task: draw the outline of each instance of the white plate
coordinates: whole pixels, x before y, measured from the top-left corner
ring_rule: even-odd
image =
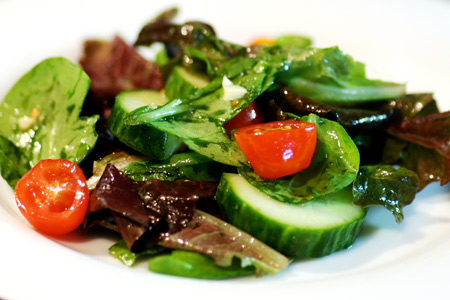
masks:
[[[0,181],[0,299],[130,299],[160,297],[185,299],[224,298],[236,297],[325,299],[330,297],[361,298],[443,299],[450,297],[450,289],[446,286],[450,275],[450,188],[433,184],[420,193],[413,204],[405,209],[406,220],[399,226],[384,209],[371,209],[361,235],[353,247],[324,258],[297,262],[276,276],[222,281],[203,281],[164,276],[147,272],[144,264],[132,269],[123,266],[108,255],[107,249],[112,242],[106,238],[85,238],[74,234],[62,239],[54,239],[36,233],[22,217],[16,208],[12,191],[5,182]],[[193,1],[175,2],[130,0],[126,1],[59,1],[55,0],[39,1],[0,0],[0,100],[20,76],[41,60],[50,56],[66,56],[74,61],[78,60],[82,41],[87,38],[110,38],[117,33],[131,43],[143,24],[162,10],[176,5],[181,8],[179,21],[199,19],[213,24],[221,38],[243,43],[259,36],[274,36],[281,33],[298,33],[311,36],[319,48],[337,45],[357,59],[366,63],[369,77],[406,82],[410,92],[434,92],[442,110],[450,109],[450,2],[445,0],[321,1],[291,1],[287,0],[267,1]]]

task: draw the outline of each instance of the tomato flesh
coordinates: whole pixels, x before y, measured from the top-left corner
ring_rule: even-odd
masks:
[[[88,206],[89,198],[89,191],[84,174],[80,168],[73,162],[63,159],[48,159],[42,160],[20,179],[15,188],[16,202],[23,216],[38,230],[45,233],[59,235],[68,233],[76,229],[83,221]]]
[[[223,125],[226,131],[228,136],[231,137],[232,130],[250,125],[262,123],[264,122],[263,114],[261,110],[257,104],[253,101],[246,107],[242,110],[235,116]]]
[[[243,153],[256,173],[261,177],[265,179],[275,179],[294,174],[306,168],[310,165],[316,146],[316,131],[315,124],[302,121],[276,121],[266,123],[247,126],[239,129],[234,132],[235,139]]]

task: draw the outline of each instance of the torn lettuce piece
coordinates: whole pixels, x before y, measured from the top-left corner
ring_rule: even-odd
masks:
[[[131,267],[135,265],[137,261],[144,258],[149,256],[153,256],[161,253],[165,251],[164,248],[156,245],[141,252],[137,253],[131,251],[127,246],[126,242],[122,239],[121,239],[110,247],[108,250],[111,255],[121,261],[125,266]]]
[[[420,181],[416,173],[408,169],[401,167],[397,169],[390,165],[374,165],[370,166],[362,166],[356,179],[353,184],[353,188],[354,204],[367,207],[374,205],[379,205],[383,206],[393,214],[397,223],[401,223],[404,218],[403,211],[403,207],[412,203],[419,187]]]
[[[294,34],[284,34],[286,35],[281,35],[276,38],[275,40],[275,44],[284,47],[289,47],[306,48],[312,46],[312,40],[310,37]]]
[[[150,45],[156,42],[164,43],[167,53],[170,58],[181,58],[184,54],[192,55],[206,63],[209,74],[213,74],[216,68],[227,61],[231,57],[245,54],[245,47],[222,40],[218,38],[212,26],[206,23],[195,21],[187,22],[183,24],[177,24],[172,22],[178,11],[175,7],[166,11],[144,26],[139,33],[135,45],[139,46],[146,45]],[[188,59],[183,62],[186,64],[194,64],[193,60]]]
[[[21,152],[21,150],[17,147],[10,141],[4,137],[0,135],[0,173],[3,179],[13,188],[14,188],[17,182],[28,170],[26,161],[24,161],[24,156]]]
[[[89,189],[93,190],[101,177],[107,165],[112,164],[119,170],[132,179],[136,181],[144,181],[153,179],[174,181],[183,180],[206,181],[219,181],[221,174],[225,171],[235,170],[232,167],[220,164],[198,153],[191,151],[184,152],[175,154],[168,159],[162,162],[155,162],[143,156],[130,154],[124,151],[120,152],[116,152],[106,156],[100,160],[94,161],[93,174],[87,181]]]
[[[91,90],[98,98],[107,99],[107,107],[112,107],[113,99],[121,92],[126,90],[143,89],[161,90],[163,87],[163,77],[159,67],[142,57],[133,47],[129,45],[119,36],[115,36],[111,41],[91,40],[85,40],[83,47],[83,55],[80,60],[80,64],[92,80]]]
[[[432,182],[440,182],[441,187],[449,182],[450,182],[450,159],[433,149],[427,148],[415,143],[406,141],[390,136],[386,141],[383,152],[382,163],[385,164],[396,164],[404,167],[417,173],[420,180],[420,185],[418,191],[420,191]]]
[[[148,267],[150,271],[157,273],[184,277],[204,279],[223,279],[252,274],[255,272],[255,268],[251,266],[245,268],[241,268],[240,264],[235,260],[231,266],[226,268],[217,266],[210,257],[202,254],[188,251],[177,250],[164,254],[169,250],[157,245],[138,253],[130,251],[123,240],[120,240],[109,248],[109,253],[123,263],[126,267],[133,267],[138,262],[148,259]]]
[[[84,71],[73,63],[61,56],[44,60],[33,68],[21,78],[11,89],[0,104],[0,134],[14,144],[22,152],[23,158],[17,159],[20,163],[19,169],[29,169],[42,159],[51,159],[62,158],[70,160],[78,164],[90,153],[97,140],[97,134],[94,128],[99,116],[85,117],[80,117],[81,109],[91,81]],[[3,147],[2,151],[6,151]]]
[[[450,160],[450,111],[430,114],[422,116],[418,116],[410,119],[405,119],[391,126],[388,130],[389,133],[401,139],[421,145],[427,148],[435,150]]]
[[[215,279],[223,279],[247,275],[251,274],[255,272],[255,267],[250,266],[243,268],[240,266],[238,261],[234,261],[232,265],[227,267],[223,267],[217,266],[211,258],[202,254],[194,252],[178,250],[175,250],[168,254],[156,256],[149,260],[148,265],[150,271],[158,273],[183,277],[214,280]]]
[[[387,110],[393,110],[399,113],[402,116],[400,117],[409,119],[415,117],[431,114],[438,113],[439,109],[437,106],[436,100],[434,99],[433,94],[427,93],[415,93],[411,94],[407,94],[401,97],[390,100],[385,103],[383,108]]]
[[[289,85],[290,88],[297,93],[319,102],[328,103],[341,103],[348,104],[400,97],[405,94],[405,84],[401,84],[369,79],[366,76],[364,64],[356,61],[349,55],[337,47],[325,48],[313,48],[303,49],[291,47],[284,55],[291,60],[289,68],[285,72],[280,72],[277,78],[277,82]]]
[[[256,269],[256,275],[261,276],[265,274],[274,274],[286,268],[289,264],[289,259],[280,253],[251,236],[228,223],[199,210],[196,210],[193,218],[184,229],[168,236],[159,242],[161,246],[172,249],[193,251],[207,255],[211,257],[216,265],[223,267],[228,267],[232,266],[234,259],[239,259],[242,269],[253,265]]]
[[[198,153],[191,151],[175,154],[167,160],[160,163],[156,163],[149,161],[136,161],[131,163],[123,169],[124,174],[137,181],[143,181],[152,179],[167,180],[175,181],[180,180],[211,181],[219,181],[222,173],[226,170],[231,170],[230,166],[220,164]]]
[[[450,141],[449,137],[450,127],[450,112],[435,112],[434,100],[431,98],[432,101],[422,110],[418,111],[409,109],[414,114],[405,114],[402,119],[394,123],[388,128],[387,132],[392,135],[387,140],[384,149],[383,157],[385,162],[389,163],[393,162],[401,165],[417,173],[420,179],[420,184],[419,191],[421,190],[431,182],[440,181],[441,186],[450,182]],[[416,102],[418,107],[422,106],[425,101]],[[428,97],[421,97],[424,101]]]

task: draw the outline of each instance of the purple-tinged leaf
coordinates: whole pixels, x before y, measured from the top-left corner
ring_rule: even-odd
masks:
[[[108,164],[96,187],[92,192],[87,218],[88,222],[86,229],[95,224],[117,231],[121,234],[129,249],[136,252],[142,251],[155,244],[163,237],[169,234],[185,228],[187,223],[191,220],[198,201],[212,201],[217,187],[217,182],[189,181],[180,181],[176,182],[156,180],[137,182],[128,177],[112,164]]]
[[[97,124],[97,131],[102,135],[108,136],[107,125],[107,120],[110,114],[117,95],[124,90],[145,89],[161,90],[163,87],[163,76],[158,66],[142,57],[135,49],[117,36],[111,41],[87,40],[84,44],[83,55],[79,63],[91,79],[90,92],[84,103],[83,113],[87,115],[92,115],[96,114],[100,115],[100,120]]]
[[[188,223],[192,218],[198,201],[205,198],[213,199],[217,186],[217,182],[191,181],[163,181],[154,179],[149,181],[137,182],[137,187],[138,193],[142,201],[151,220],[156,222],[163,221],[167,223],[168,229],[168,233],[174,233],[186,227]]]
[[[133,185],[133,181],[122,173],[113,164],[108,164],[94,191],[92,192],[89,205],[88,213],[96,212],[101,210],[108,209],[132,220],[144,226],[148,226],[149,222],[146,212]]]
[[[159,243],[163,247],[197,252],[210,256],[218,266],[226,267],[231,266],[234,258],[240,259],[242,267],[253,265],[256,269],[256,273],[259,277],[264,274],[274,274],[286,268],[289,263],[289,259],[283,255],[251,236],[235,227],[221,220],[201,211],[197,210],[193,219],[186,228],[174,234],[169,235]]]
[[[391,134],[401,139],[421,145],[427,148],[433,149],[450,159],[450,111],[446,112],[436,113],[404,120],[391,126],[388,131]]]
[[[127,244],[131,248],[141,237],[146,231],[149,225],[149,220],[146,212],[139,198],[133,181],[122,173],[112,164],[108,164],[105,169],[96,187],[91,194],[88,212],[88,216],[92,223],[114,230],[120,233]]]
[[[402,118],[412,118],[420,115],[424,115],[438,112],[437,104],[432,94],[426,93],[418,93],[414,94],[408,94],[398,98],[390,100],[382,107],[387,110],[393,110],[397,112]]]
[[[97,96],[104,97],[114,97],[122,91],[133,89],[150,89],[159,90],[163,88],[162,75],[157,66],[147,60],[137,53],[133,47],[128,45],[120,37],[116,36],[113,40],[109,42],[92,40],[85,42],[84,49],[84,54],[80,62],[83,68],[92,80],[91,89]]]
[[[420,181],[419,191],[426,187],[429,183],[437,181],[442,185],[447,184],[450,180],[450,159],[431,149],[412,143],[406,143],[407,146],[401,151],[401,157],[405,167],[414,171],[418,174]]]

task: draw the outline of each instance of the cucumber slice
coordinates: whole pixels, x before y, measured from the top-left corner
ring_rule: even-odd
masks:
[[[165,104],[167,100],[164,94],[158,91],[152,90],[133,90],[122,92],[116,97],[114,105],[108,121],[108,129],[117,139],[131,148],[151,158],[155,158],[159,160],[164,160],[168,158],[182,147],[183,143],[174,135],[168,134],[150,126],[144,125],[130,126],[124,125],[124,120],[131,111],[143,106],[148,106],[152,108],[156,108]]]
[[[171,72],[167,80],[165,87],[165,92],[168,99],[181,98],[187,97],[195,93],[199,89],[207,86],[210,82],[208,78],[202,74],[191,72],[184,68],[179,66],[175,66]]]
[[[353,243],[360,231],[366,212],[364,208],[354,205],[351,188],[348,187],[340,191],[322,198],[313,200],[300,204],[283,203],[270,197],[253,186],[238,174],[223,173],[216,195],[216,198],[226,221],[257,238],[278,251],[290,257],[298,258],[319,257],[327,255],[333,252],[347,248]]]

